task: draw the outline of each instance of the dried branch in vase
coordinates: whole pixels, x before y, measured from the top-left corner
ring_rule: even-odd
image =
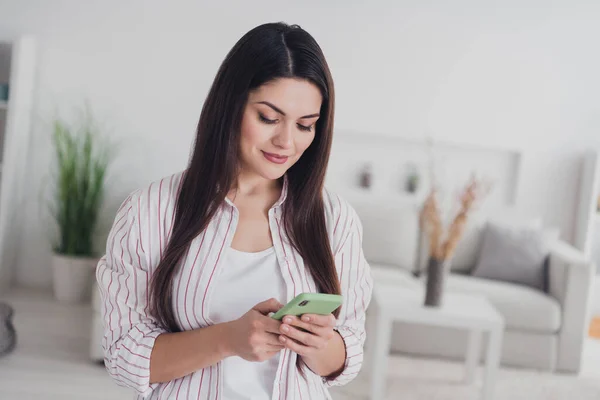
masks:
[[[428,235],[429,243],[429,252],[430,256],[438,260],[446,260],[451,258],[463,234],[469,213],[477,202],[484,198],[489,192],[491,188],[491,184],[475,179],[473,176],[464,189],[460,196],[460,209],[450,225],[444,241],[441,240],[444,236],[440,213],[436,197],[436,192],[434,189],[427,198],[421,211],[420,218],[421,229]]]
[[[422,210],[420,214],[420,225],[422,230],[428,235],[429,241],[429,253],[436,256],[440,246],[439,246],[443,232],[443,229],[435,190],[432,190],[425,202]]]

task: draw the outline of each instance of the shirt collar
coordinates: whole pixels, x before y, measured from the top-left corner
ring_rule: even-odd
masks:
[[[271,208],[277,208],[281,206],[287,198],[289,182],[287,174],[284,174],[283,179],[283,184],[281,193],[279,198],[277,201]],[[225,198],[225,202],[229,205],[235,208],[235,206],[227,196]]]

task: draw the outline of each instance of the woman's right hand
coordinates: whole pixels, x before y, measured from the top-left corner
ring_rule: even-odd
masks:
[[[268,316],[269,313],[277,311],[284,306],[273,298],[256,305],[240,318],[229,323],[230,327],[228,337],[229,347],[234,355],[238,356],[248,361],[257,362],[267,361],[284,348],[279,339],[281,322],[273,319]]]

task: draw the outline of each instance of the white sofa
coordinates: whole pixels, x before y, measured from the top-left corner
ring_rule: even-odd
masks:
[[[486,296],[504,317],[506,324],[501,362],[506,365],[556,371],[577,373],[580,369],[583,345],[589,317],[594,269],[593,265],[584,259],[583,254],[564,242],[558,242],[552,250],[549,260],[549,294],[525,286],[473,277],[465,273],[476,264],[485,218],[476,217],[471,220],[457,249],[452,266],[453,272],[446,283],[449,291],[476,293]],[[412,276],[416,266],[426,262],[426,254],[418,249],[427,246],[418,246],[418,211],[416,205],[388,204],[375,204],[350,200],[363,222],[363,245],[366,257],[376,272],[375,278],[388,279],[395,274],[385,274],[386,270],[404,271],[405,277],[421,284],[424,279]],[[397,323],[392,336],[392,351],[417,355],[456,358],[463,357],[466,350],[466,333],[448,329],[440,329]]]

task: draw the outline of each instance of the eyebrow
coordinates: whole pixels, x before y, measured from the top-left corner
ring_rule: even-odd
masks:
[[[278,113],[284,116],[286,116],[285,112],[284,112],[280,109],[271,103],[266,101],[259,101],[261,102],[257,102],[257,104],[263,104],[268,106]],[[306,119],[318,117],[320,116],[319,112],[314,114],[306,115],[299,118],[300,119]]]

